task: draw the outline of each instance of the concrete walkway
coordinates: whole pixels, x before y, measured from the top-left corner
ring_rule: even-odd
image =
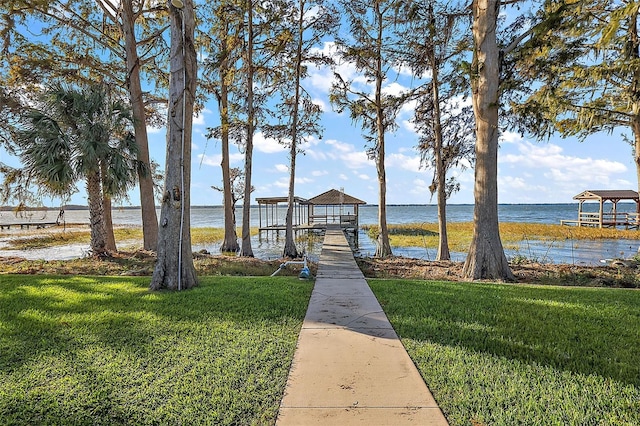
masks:
[[[318,267],[317,278],[303,325],[276,424],[280,426],[365,424],[370,425],[444,425],[448,424],[412,361],[397,336],[358,267],[344,235],[340,229],[327,229]]]

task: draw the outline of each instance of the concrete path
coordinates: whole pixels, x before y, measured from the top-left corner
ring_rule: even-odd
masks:
[[[317,278],[303,325],[276,424],[280,426],[368,424],[366,425],[444,425],[448,424],[412,361],[397,336],[358,267],[344,235],[340,229],[327,229],[318,267]]]

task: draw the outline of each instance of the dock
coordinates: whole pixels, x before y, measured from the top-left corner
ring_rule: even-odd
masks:
[[[577,219],[561,220],[560,225],[572,225],[580,227],[585,226],[589,227],[610,228],[624,227],[626,229],[635,229],[640,230],[640,197],[637,191],[631,190],[587,190],[573,197],[573,199],[579,201]],[[622,201],[633,201],[635,204],[635,212],[630,212],[620,211],[618,205]],[[589,201],[598,203],[598,212],[588,212],[584,210],[584,204]],[[605,206],[609,206],[609,211],[606,211]]]
[[[327,225],[318,267],[317,277],[302,328],[276,423],[278,426],[301,425],[349,425],[354,424],[387,425],[448,425],[447,421],[391,325],[357,265],[343,231],[339,226]]]
[[[20,229],[29,229],[30,227],[34,227],[37,229],[43,229],[49,226],[56,226],[60,223],[56,221],[54,222],[39,222],[5,223],[4,224],[0,223],[0,231],[5,229],[9,230],[12,226],[15,227],[20,227]]]
[[[303,231],[310,231],[323,232],[329,227],[337,227],[352,235],[357,245],[359,224],[359,206],[367,203],[345,193],[342,187],[339,191],[334,189],[325,192],[310,199],[298,197],[293,197],[293,207],[292,228],[294,232]],[[286,212],[288,205],[288,197],[266,197],[255,199],[258,203],[259,223],[259,232],[275,232],[286,231]]]

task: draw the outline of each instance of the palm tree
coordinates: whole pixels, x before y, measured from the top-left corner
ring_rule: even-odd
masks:
[[[45,90],[40,97],[37,107],[29,109],[22,118],[20,128],[16,134],[18,151],[28,183],[37,185],[40,192],[56,196],[67,196],[76,190],[76,183],[85,180],[90,215],[91,251],[94,256],[105,256],[108,251],[104,210],[104,199],[110,200],[111,196],[121,196],[134,184],[137,168],[135,143],[130,131],[131,121],[130,111],[125,102],[114,97],[107,85],[93,85],[85,87],[71,87],[56,83]]]

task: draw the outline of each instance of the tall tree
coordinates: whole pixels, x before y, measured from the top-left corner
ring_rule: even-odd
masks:
[[[254,257],[251,245],[250,222],[251,194],[250,190],[252,183],[252,168],[253,144],[256,122],[256,110],[254,102],[254,84],[256,67],[254,61],[254,44],[255,40],[254,11],[254,0],[247,0],[247,28],[246,61],[245,71],[246,73],[246,92],[247,90],[246,103],[247,118],[246,127],[246,138],[244,147],[245,155],[244,171],[245,181],[245,192],[243,200],[243,208],[241,246],[240,255],[246,257]]]
[[[169,99],[165,184],[161,207],[161,225],[158,237],[158,257],[150,286],[152,290],[164,289],[179,290],[191,288],[198,284],[192,255],[190,225],[191,150],[193,115],[197,82],[197,58],[194,43],[195,20],[193,0],[173,0],[169,2],[171,37]]]
[[[522,99],[514,99],[512,107],[524,123],[520,129],[534,134],[543,139],[556,132],[563,136],[577,136],[581,138],[603,131],[612,132],[617,129],[631,130],[630,142],[636,167],[637,185],[640,191],[640,2],[629,1],[587,0],[579,2],[560,2],[550,3],[540,10],[540,15],[544,14],[553,19],[553,24],[538,32],[537,38],[528,42],[514,64],[514,74],[521,79],[534,79],[538,81],[534,91]]]
[[[37,107],[29,109],[25,114],[16,133],[17,153],[23,165],[22,182],[14,182],[23,186],[37,185],[41,192],[66,198],[75,189],[75,185],[81,178],[85,180],[89,206],[91,237],[91,251],[94,256],[105,256],[108,251],[103,201],[105,197],[124,193],[135,181],[135,176],[132,172],[136,167],[136,146],[130,133],[131,117],[128,107],[110,94],[105,86],[91,86],[83,88],[72,88],[56,83],[44,92]]]
[[[212,74],[216,81],[211,89],[217,100],[220,117],[220,126],[208,129],[207,137],[221,139],[221,166],[223,185],[222,189],[224,210],[224,238],[220,250],[229,253],[237,253],[240,248],[238,241],[236,229],[235,202],[241,198],[235,193],[233,173],[230,164],[230,158],[229,149],[231,140],[242,140],[241,129],[237,118],[239,106],[234,104],[233,89],[240,84],[237,67],[241,65],[242,39],[244,26],[243,12],[245,7],[236,0],[222,0],[215,5],[214,12],[214,24],[210,36],[218,41],[213,43],[211,55],[204,64],[205,74]]]
[[[274,64],[285,46],[291,41],[290,34],[283,25],[283,10],[286,10],[286,3],[278,0],[265,3],[254,0],[246,0],[246,19],[245,24],[246,34],[243,52],[242,85],[238,86],[242,93],[236,92],[243,102],[245,114],[245,138],[240,145],[244,151],[245,160],[244,165],[245,191],[243,202],[242,230],[240,256],[253,257],[253,251],[251,245],[251,226],[250,218],[254,137],[257,129],[263,127],[273,113],[268,108],[268,103],[272,98],[275,88],[274,84],[280,71]]]
[[[476,139],[475,152],[476,156],[474,196],[474,224],[471,244],[463,269],[463,277],[471,279],[490,279],[513,280],[514,276],[507,261],[500,237],[498,219],[497,157],[499,132],[498,123],[500,73],[502,54],[498,46],[496,31],[501,0],[473,0],[472,6],[473,20],[472,30],[474,42],[473,59],[471,70],[472,99],[476,125]]]
[[[444,3],[434,0],[427,0],[409,3],[406,18],[409,22],[409,30],[405,39],[406,45],[406,60],[417,78],[430,73],[430,78],[425,85],[416,89],[418,102],[413,120],[420,135],[418,145],[424,163],[433,166],[433,178],[430,187],[432,196],[436,194],[438,210],[439,238],[436,260],[450,260],[447,229],[446,208],[447,198],[460,188],[454,177],[447,178],[448,171],[454,167],[464,168],[466,163],[473,161],[473,116],[471,108],[464,105],[468,90],[460,62],[470,47],[465,23],[469,17],[466,6],[449,2]]]
[[[389,238],[386,213],[385,134],[396,127],[395,118],[404,98],[383,93],[383,84],[392,67],[398,64],[398,32],[397,11],[402,2],[395,0],[378,0],[374,1],[358,0],[351,1],[341,0],[339,2],[349,23],[350,38],[337,38],[338,54],[343,61],[354,64],[357,70],[362,73],[367,80],[373,83],[373,91],[368,87],[360,87],[336,73],[336,79],[331,90],[330,99],[339,112],[349,109],[352,120],[361,123],[365,140],[369,143],[368,156],[375,161],[379,189],[378,212],[378,222],[379,232],[375,257],[385,257],[392,254]]]
[[[164,86],[165,75],[157,71],[163,67],[165,46],[162,34],[164,30],[164,6],[152,5],[142,0],[69,0],[65,1],[17,0],[0,6],[1,21],[6,24],[0,34],[3,39],[4,48],[2,54],[4,61],[1,69],[6,85],[24,88],[52,78],[63,79],[69,82],[90,82],[96,79],[103,79],[120,82],[119,86],[127,89],[134,117],[134,130],[138,147],[138,170],[143,229],[144,248],[155,250],[157,239],[157,218],[155,210],[154,193],[146,130],[146,125],[160,123],[155,105],[160,99],[151,93],[142,91],[141,74],[147,77],[147,89],[158,90]],[[41,26],[42,37],[29,36],[28,27],[34,22]],[[137,54],[141,48],[145,53],[142,57]]]
[[[322,110],[319,105],[315,104],[303,85],[303,79],[307,77],[307,67],[311,65],[326,65],[331,62],[330,58],[314,53],[312,49],[320,43],[322,39],[332,32],[338,25],[338,14],[322,0],[295,0],[288,6],[284,21],[292,24],[289,30],[291,42],[285,44],[280,55],[280,75],[276,83],[279,87],[280,101],[277,107],[280,119],[277,124],[266,126],[265,134],[277,139],[289,147],[289,174],[285,234],[284,257],[295,258],[300,256],[295,243],[293,223],[295,196],[296,156],[301,152],[300,145],[305,137],[322,134],[319,122]]]
[[[148,26],[143,16],[152,12],[145,9],[144,1],[126,0],[115,2],[111,0],[96,0],[113,23],[119,26],[124,47],[127,78],[125,79],[134,118],[134,129],[138,146],[138,160],[142,166],[138,170],[138,176],[143,228],[143,245],[146,250],[157,250],[158,222],[154,199],[154,183],[152,177],[148,143],[146,106],[141,83],[141,68],[143,60],[138,54],[138,47],[146,47],[157,41],[152,38],[159,38],[163,28],[154,28],[151,32],[150,38],[139,42],[136,37],[136,22],[143,22],[137,26]],[[156,57],[152,56],[145,61],[155,61]],[[153,13],[157,13],[158,9],[154,8]]]
[[[236,223],[236,210],[235,210],[237,201],[242,200],[245,194],[245,182],[242,169],[236,167],[229,169],[229,176],[231,191],[231,216],[228,223],[233,226],[233,235],[237,235],[235,231]],[[227,190],[225,187],[211,186],[215,190],[223,193]],[[222,252],[229,253],[228,251],[221,249]],[[227,219],[225,214],[225,228]],[[256,188],[251,188],[252,193]]]

